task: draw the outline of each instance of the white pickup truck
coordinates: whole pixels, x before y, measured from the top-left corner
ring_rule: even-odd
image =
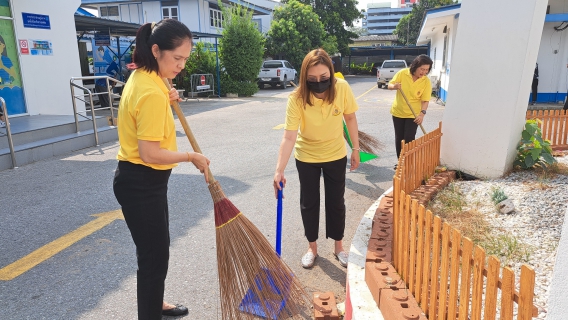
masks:
[[[293,81],[297,85],[298,76],[297,72],[289,62],[285,60],[268,60],[264,61],[258,76],[258,85],[260,89],[264,88],[265,84],[270,84],[273,88],[280,84],[282,89],[286,88],[290,81]]]
[[[382,65],[377,71],[377,85],[379,89],[383,86],[387,87],[389,81],[393,78],[396,73],[402,69],[407,68],[406,60],[385,60]]]

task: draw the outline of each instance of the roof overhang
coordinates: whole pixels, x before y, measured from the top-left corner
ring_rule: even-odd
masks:
[[[459,17],[460,7],[461,9],[461,4],[457,4],[455,5],[445,6],[437,8],[433,8],[426,11],[426,14],[422,24],[418,39],[417,40],[417,45],[424,45],[429,43],[433,35],[442,31],[444,27],[452,23],[455,18]]]
[[[109,34],[112,36],[130,36],[134,37],[141,25],[133,23],[130,23],[96,17],[91,17],[75,14],[75,21],[76,31],[82,33],[99,33]],[[192,32],[194,38],[221,38],[222,34],[217,34],[198,32]]]
[[[110,36],[135,36],[137,31],[141,25],[133,23],[129,23],[121,21],[118,21],[96,17],[92,17],[79,15],[75,14],[75,26],[77,32],[91,32],[95,33],[99,32],[112,35]]]
[[[240,5],[248,9],[253,10],[253,15],[268,15],[272,14],[272,10],[267,8],[262,7],[246,1],[240,0],[221,0],[222,3],[227,4],[236,5]],[[210,2],[214,2],[216,3],[218,1],[208,1]]]
[[[259,6],[244,0],[221,0],[222,3],[235,5],[236,4],[242,5],[242,6],[252,10],[254,15],[269,15],[273,12],[271,9]],[[96,8],[97,4],[117,4],[125,3],[134,2],[134,0],[81,0],[81,6],[86,7],[92,8]],[[209,2],[217,4],[217,0],[206,0]],[[148,1],[150,0],[138,0],[135,2],[141,2]]]

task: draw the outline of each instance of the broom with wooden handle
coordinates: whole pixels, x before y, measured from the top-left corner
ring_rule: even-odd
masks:
[[[413,115],[415,120],[417,117],[417,116],[415,112],[412,108],[412,107],[405,94],[402,90],[403,89],[398,89],[399,93],[400,92],[404,99],[406,103]],[[423,124],[419,124],[420,127],[424,135],[427,133],[422,125]]]
[[[274,319],[284,319],[301,312],[310,302],[310,298],[297,278],[289,267],[284,263],[264,236],[226,197],[219,183],[208,168],[209,182],[208,187],[214,202],[214,212],[216,231],[217,259],[222,319],[255,319],[259,316]],[[202,153],[200,148],[177,101],[171,101],[172,106],[195,152]],[[170,88],[169,83],[164,79],[167,88]]]

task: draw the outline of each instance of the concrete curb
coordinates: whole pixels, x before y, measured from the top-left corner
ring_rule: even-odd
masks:
[[[568,297],[568,277],[568,255],[564,254],[568,251],[568,218],[568,207],[565,214],[565,216],[561,236],[556,252],[556,260],[549,292],[549,302],[548,300],[549,311],[547,316],[547,320],[555,320],[566,319],[566,315],[568,314],[568,306],[566,303],[566,297]]]
[[[346,315],[350,313],[351,317],[345,319],[370,320],[385,320],[377,305],[365,281],[365,266],[368,243],[372,229],[372,221],[381,200],[386,194],[392,192],[393,188],[391,187],[382,194],[369,208],[364,215],[352,240],[349,253],[349,257],[347,277],[347,285],[348,289],[346,299],[346,308],[351,309],[346,311]]]

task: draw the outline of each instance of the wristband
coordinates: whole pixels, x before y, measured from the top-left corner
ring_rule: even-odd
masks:
[[[186,152],[188,157],[188,162],[191,162],[190,155],[190,153],[188,152]]]

